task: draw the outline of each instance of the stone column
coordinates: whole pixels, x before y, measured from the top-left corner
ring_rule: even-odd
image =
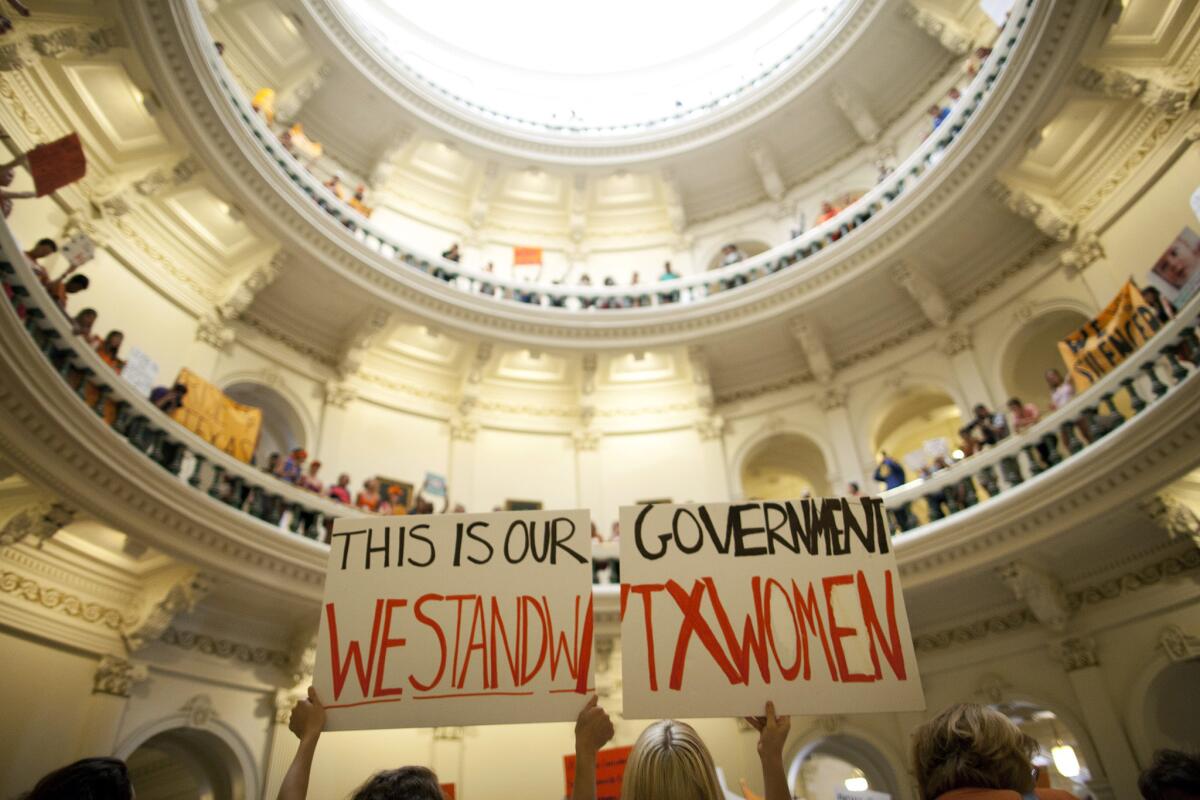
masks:
[[[681,501],[691,500],[697,502],[726,502],[732,497],[723,438],[724,420],[720,415],[710,413],[696,422],[695,426],[701,442],[703,465],[703,483],[696,497],[677,499]]]
[[[268,734],[265,763],[263,769],[263,797],[275,797],[298,746],[298,739],[289,732],[288,725],[292,709],[301,696],[299,687],[294,689],[279,689],[268,699],[273,715]]]
[[[84,719],[76,752],[77,757],[109,755],[115,752],[119,732],[133,687],[148,678],[147,667],[118,656],[106,655],[101,658],[94,675],[92,699],[84,711]]]
[[[998,406],[997,399],[993,397],[975,359],[971,335],[966,329],[956,328],[947,332],[939,344],[939,350],[948,358],[955,378],[967,407],[963,409],[963,414],[969,418],[974,404],[983,403],[994,409]]]
[[[347,461],[339,449],[348,415],[348,408],[357,398],[357,391],[346,380],[330,380],[324,386],[324,401],[313,451],[321,454],[322,460],[325,464],[344,465]],[[327,487],[336,484],[338,473],[332,472],[323,475]]]
[[[1137,784],[1139,770],[1131,747],[1110,698],[1099,663],[1094,640],[1082,637],[1071,637],[1052,645],[1051,654],[1064,668],[1076,696],[1083,719],[1102,764],[1091,765],[1100,780],[1089,784],[1099,797],[1135,798],[1140,796]]]
[[[877,490],[870,471],[864,468],[859,458],[859,448],[846,406],[848,393],[844,387],[830,386],[818,399],[819,404],[825,413],[827,426],[837,464],[827,466],[829,470],[836,469],[843,482],[858,481],[861,490],[868,495]],[[834,495],[842,495],[846,490],[847,486],[832,486]]]
[[[450,445],[447,480],[450,506],[461,503],[470,511],[477,512],[491,510],[477,507],[475,487],[475,456],[474,447],[475,437],[478,431],[478,424],[472,416],[468,414],[455,416],[449,421]]]

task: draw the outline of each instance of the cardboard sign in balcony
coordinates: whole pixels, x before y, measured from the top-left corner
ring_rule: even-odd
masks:
[[[1124,361],[1130,354],[1139,348],[1162,327],[1156,312],[1147,302],[1135,284],[1130,279],[1097,317],[1059,342],[1059,350],[1076,390],[1082,392]]]
[[[621,508],[622,625],[623,715],[627,718],[759,716],[770,699],[780,714],[820,714],[920,710],[925,703],[897,568],[880,498],[862,497],[729,504],[649,505]]]
[[[575,720],[594,684],[589,512],[581,511],[537,511],[341,519],[334,522],[320,623],[314,685],[328,711],[328,730],[347,730],[560,721]]]

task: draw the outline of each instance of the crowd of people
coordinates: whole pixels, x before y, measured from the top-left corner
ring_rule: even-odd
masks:
[[[738,287],[782,269],[821,250],[872,218],[885,204],[893,202],[901,193],[901,184],[884,194],[881,200],[850,215],[825,235],[798,248],[794,253],[690,287],[685,290],[662,291],[642,290],[638,271],[631,272],[628,282],[623,284],[610,274],[599,284],[606,288],[624,287],[628,292],[589,296],[585,293],[567,294],[536,289],[531,280],[529,289],[502,286],[479,278],[474,270],[466,274],[451,267],[462,262],[458,243],[443,251],[441,263],[427,264],[407,255],[402,259],[438,279],[481,294],[527,304],[580,309],[622,309],[685,302]],[[282,146],[311,175],[318,164],[329,178],[321,182],[325,189],[354,212],[348,215],[315,191],[308,191],[318,204],[353,232],[372,214],[365,183],[359,182],[351,193],[337,168],[329,168],[323,160],[324,148],[305,133],[302,121],[292,120],[282,127],[275,122],[275,90],[262,88],[251,98],[251,107],[275,133]],[[929,135],[936,135],[954,107],[964,98],[959,87],[949,88],[944,99],[927,108],[932,124]],[[814,228],[842,215],[856,197],[849,197],[840,202],[822,201]],[[712,268],[731,267],[747,257],[735,242],[723,246]],[[967,58],[963,74],[971,80],[993,50],[985,46],[978,48]],[[587,290],[594,282],[585,271],[570,281],[575,289]],[[894,171],[891,164],[880,160],[878,182],[885,180]],[[802,218],[791,231],[792,241],[802,236],[807,230]],[[658,281],[681,278],[667,263]],[[943,137],[928,163],[935,163],[950,138]],[[550,281],[551,286],[567,286],[568,275]],[[966,122],[955,123],[950,135],[957,135]],[[490,262],[480,269],[486,273],[495,273],[494,264]],[[224,45],[214,42],[217,52],[224,54]]]
[[[1049,787],[1049,775],[1034,764],[1042,746],[1005,715],[987,706],[965,703],[950,705],[914,730],[910,750],[910,768],[921,800],[1078,800],[1072,793]],[[649,724],[635,740],[624,766],[620,796],[625,800],[723,800],[726,795],[710,750],[696,729],[684,722],[666,719]],[[79,760],[43,777],[26,796],[26,800],[134,800],[134,788],[125,762],[110,756]],[[303,800],[308,797],[313,763],[327,720],[325,706],[312,687],[290,712],[289,728],[298,740],[298,748],[277,792],[277,800]],[[574,726],[575,777],[570,800],[597,800],[597,754],[616,734],[612,719],[593,694],[584,704]],[[1200,800],[1200,755],[1165,749],[1155,752],[1151,765],[1139,776],[1138,787],[1142,800]],[[744,719],[758,735],[757,749],[765,800],[792,800],[783,753],[791,732],[790,717],[777,714],[773,703],[767,702],[763,715]],[[412,765],[386,769],[373,774],[350,795],[355,800],[445,800],[436,774],[427,767]]]

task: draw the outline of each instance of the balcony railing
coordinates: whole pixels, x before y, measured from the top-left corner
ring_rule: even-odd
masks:
[[[941,159],[947,149],[959,139],[983,104],[1018,43],[1036,0],[1018,0],[984,64],[941,125],[900,165],[863,196],[831,218],[787,242],[734,264],[669,281],[635,286],[587,286],[521,281],[431,255],[397,241],[338,197],[289,152],[251,104],[213,46],[202,48],[227,100],[252,137],[285,177],[302,192],[346,227],[346,233],[388,261],[416,271],[466,293],[569,312],[640,308],[701,302],[708,297],[740,287],[805,261],[852,234],[913,188]],[[207,36],[198,12],[193,8],[198,29]]]

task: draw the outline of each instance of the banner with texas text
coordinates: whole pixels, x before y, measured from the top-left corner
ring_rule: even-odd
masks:
[[[626,718],[703,717],[761,715],[766,702],[773,700],[779,713],[811,715],[924,709],[924,698],[897,568],[881,499],[862,497],[728,504],[650,505],[621,508],[623,714]]]
[[[337,519],[333,527],[318,640],[314,685],[328,711],[328,730],[422,727],[575,720],[593,686],[593,627],[589,512],[577,510]]]
[[[1162,326],[1155,311],[1145,300],[1136,285],[1128,280],[1118,293],[1097,317],[1059,342],[1059,351],[1077,391],[1085,390],[1119,364],[1130,354],[1147,341]]]
[[[262,411],[258,408],[238,403],[227,396],[217,387],[185,368],[180,370],[175,382],[185,385],[187,389],[182,405],[172,413],[172,418],[219,449],[246,463],[250,462],[256,449],[262,422]]]

